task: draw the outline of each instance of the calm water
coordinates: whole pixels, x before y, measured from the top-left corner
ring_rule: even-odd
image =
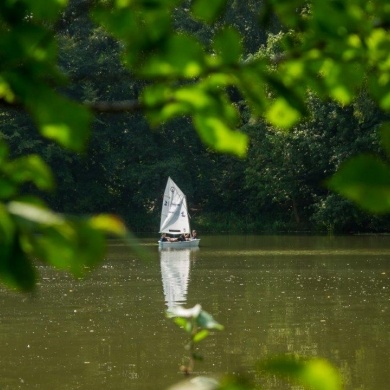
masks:
[[[39,267],[41,278],[35,297],[16,294],[2,289],[0,297],[0,389],[164,389],[183,378],[178,369],[185,355],[185,338],[180,329],[164,316],[166,310],[179,302],[190,308],[198,302],[221,323],[225,325],[225,331],[215,333],[200,346],[205,360],[196,366],[197,374],[210,375],[241,371],[252,373],[254,362],[276,354],[284,353],[326,357],[342,371],[346,389],[386,389],[390,379],[390,236],[334,237],[272,236],[203,236],[199,250],[158,252],[155,238],[141,240],[142,246],[150,252],[150,260],[144,261],[118,242],[112,242],[105,263],[82,281],[44,267]],[[259,379],[268,388],[281,388],[280,384]]]

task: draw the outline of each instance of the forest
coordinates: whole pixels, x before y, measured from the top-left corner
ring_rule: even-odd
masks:
[[[362,85],[357,96],[347,105],[321,98],[316,92],[309,92],[307,110],[300,120],[289,130],[279,128],[252,114],[245,98],[235,86],[228,89],[230,100],[239,113],[238,129],[249,137],[246,157],[218,153],[203,143],[194,130],[193,121],[187,116],[166,121],[153,127],[140,112],[98,112],[94,117],[91,134],[86,150],[76,153],[63,149],[53,142],[42,137],[27,114],[17,108],[1,107],[0,135],[7,142],[13,158],[32,153],[40,155],[55,173],[56,189],[43,197],[55,211],[73,214],[88,214],[106,212],[120,215],[130,229],[136,232],[157,232],[162,195],[167,176],[171,176],[187,195],[193,225],[203,232],[333,232],[337,233],[386,232],[390,226],[390,219],[386,216],[371,215],[327,188],[325,182],[347,158],[362,153],[371,152],[382,154],[378,129],[389,117],[367,93],[366,86]],[[139,98],[140,92],[148,82],[136,77],[121,64],[121,45],[88,17],[89,1],[72,0],[55,25],[56,38],[59,42],[59,67],[70,81],[62,87],[66,95],[80,102],[114,101]],[[190,1],[185,2],[174,11],[175,29],[196,36],[205,47],[212,46],[213,30],[223,26],[232,26],[241,34],[243,47],[242,60],[274,55],[282,51],[283,40],[291,33],[275,17],[271,17],[267,26],[259,28],[260,1],[241,2],[231,0],[213,26],[207,26],[191,18],[189,13]]]

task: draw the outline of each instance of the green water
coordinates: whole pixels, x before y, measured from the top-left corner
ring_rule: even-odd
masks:
[[[183,333],[164,316],[165,310],[179,302],[190,308],[198,302],[225,326],[225,331],[215,333],[200,345],[205,359],[195,367],[196,374],[213,375],[242,371],[254,375],[254,362],[278,354],[295,354],[326,357],[342,372],[346,389],[387,389],[390,377],[390,236],[316,237],[306,236],[204,236],[198,250],[159,252],[155,237],[141,239],[142,248],[149,252],[149,260],[145,261],[119,242],[112,242],[105,262],[82,281],[44,266],[37,266],[41,277],[35,296],[28,296],[0,289],[0,389],[165,389],[183,378],[178,369],[185,355]],[[279,389],[284,386],[273,380],[256,376],[256,380],[266,388]]]

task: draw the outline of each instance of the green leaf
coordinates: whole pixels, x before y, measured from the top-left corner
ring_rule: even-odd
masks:
[[[95,229],[103,232],[106,234],[114,235],[117,237],[123,237],[127,235],[127,230],[125,225],[121,219],[114,215],[106,214],[101,214],[93,216],[89,219],[89,223],[92,229]]]
[[[48,165],[37,155],[29,155],[21,157],[10,162],[4,166],[3,170],[7,175],[11,181],[21,184],[29,181],[35,184],[37,188],[44,190],[51,190],[54,186],[54,179],[51,171]]]
[[[223,11],[227,3],[227,0],[215,0],[211,1],[207,0],[195,0],[192,4],[192,11],[194,16],[207,22],[210,23],[214,22]]]
[[[280,376],[284,376],[308,389],[315,390],[342,390],[342,384],[341,377],[335,367],[325,360],[321,359],[302,360],[282,357],[283,358],[275,358],[261,364],[260,368],[271,374]]]
[[[59,16],[59,12],[68,4],[68,0],[23,0],[24,3],[30,8],[31,12],[35,17],[43,19],[47,19],[51,20]]]
[[[6,200],[16,195],[18,191],[19,186],[7,178],[1,178],[0,176],[0,199]]]
[[[194,124],[199,135],[203,142],[218,151],[235,154],[240,157],[244,157],[247,152],[248,142],[248,138],[246,134],[234,130],[227,126],[225,122],[221,120],[218,116],[208,116],[200,114],[196,114],[194,117]]]
[[[380,126],[379,130],[381,138],[381,142],[383,147],[387,153],[388,156],[390,156],[390,122],[385,122]]]
[[[355,202],[361,207],[366,210],[373,213],[383,213],[390,212],[390,166],[386,164],[382,161],[375,157],[370,155],[361,155],[349,160],[341,166],[339,170],[328,180],[327,185],[330,189]]]
[[[175,324],[179,326],[180,328],[184,329],[187,333],[191,333],[193,327],[191,321],[185,318],[181,317],[175,317],[173,320]]]
[[[5,77],[15,92],[34,117],[38,125],[41,134],[48,138],[56,141],[63,146],[76,151],[82,151],[89,136],[89,128],[92,116],[90,112],[80,104],[74,102],[56,93],[44,84],[29,79],[28,75],[9,72]]]
[[[214,319],[212,315],[207,312],[203,310],[201,310],[201,311],[196,319],[196,322],[199,327],[206,329],[210,329],[223,330],[224,326],[220,324]]]
[[[240,35],[237,30],[231,27],[220,30],[214,39],[214,48],[216,52],[219,56],[223,64],[228,65],[236,63],[239,61],[242,53],[242,39]]]
[[[18,289],[26,292],[34,289],[36,277],[36,273],[34,268],[22,249],[16,235],[11,242],[1,242],[0,247],[0,277],[3,282],[10,287]]]
[[[247,100],[251,108],[256,114],[260,115],[264,115],[264,112],[267,105],[266,87],[265,86],[264,80],[259,73],[254,69],[247,68],[243,68],[239,74],[238,81],[238,85],[241,91]]]
[[[15,224],[11,217],[11,216],[6,207],[3,203],[0,203],[0,243],[3,245],[10,247],[12,245],[10,245],[12,241],[15,234],[16,228]]]
[[[164,76],[181,76],[191,78],[198,76],[203,71],[204,65],[203,54],[202,47],[196,39],[186,35],[180,34],[172,37],[162,45],[160,45],[159,51],[151,56],[143,65],[140,71],[141,75],[149,77]]]
[[[45,91],[40,91],[34,99],[34,101],[30,100],[27,103],[38,123],[42,135],[48,138],[56,141],[61,145],[75,151],[82,151],[89,137],[89,128],[91,120],[91,115],[85,108],[78,104],[47,90]]]
[[[368,76],[368,86],[370,91],[372,95],[379,103],[380,107],[384,110],[390,110],[390,72],[379,72]]]
[[[203,340],[208,336],[210,332],[208,330],[204,329],[202,329],[202,330],[196,333],[193,337],[193,342],[196,343],[197,343]]]
[[[301,116],[300,112],[294,108],[283,98],[279,97],[271,104],[266,113],[266,118],[269,122],[275,126],[283,129],[287,129],[291,127],[298,122]]]

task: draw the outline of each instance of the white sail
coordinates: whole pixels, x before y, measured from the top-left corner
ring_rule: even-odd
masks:
[[[164,193],[160,225],[160,233],[180,234],[181,233],[190,233],[189,217],[188,215],[186,198],[184,194],[169,176]]]

